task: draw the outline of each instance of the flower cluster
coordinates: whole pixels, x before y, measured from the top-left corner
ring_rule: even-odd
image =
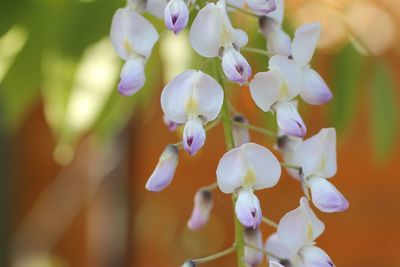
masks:
[[[216,172],[216,183],[200,188],[195,194],[193,211],[187,223],[189,230],[197,230],[207,224],[213,205],[213,191],[217,188],[224,193],[233,195],[236,219],[242,226],[235,239],[241,241],[215,256],[222,256],[234,251],[243,256],[239,261],[239,266],[259,266],[266,253],[272,267],[330,267],[334,266],[328,255],[315,245],[315,240],[324,232],[324,225],[309,206],[309,200],[320,211],[327,213],[345,211],[349,205],[346,199],[328,179],[336,175],[336,131],[332,128],[322,129],[319,133],[305,140],[306,126],[297,109],[297,97],[312,105],[321,105],[331,100],[332,94],[327,85],[318,73],[309,66],[318,42],[321,28],[319,23],[306,24],[296,30],[293,39],[282,29],[284,10],[284,0],[220,0],[213,2],[202,0],[128,0],[127,7],[116,10],[111,27],[111,42],[118,55],[125,60],[118,89],[122,95],[132,95],[145,84],[145,65],[159,36],[155,28],[142,14],[146,12],[164,20],[166,28],[177,35],[189,25],[189,17],[192,12],[196,14],[190,26],[189,35],[191,47],[200,55],[213,61],[217,69],[214,77],[200,70],[187,70],[173,78],[164,88],[161,94],[161,107],[164,114],[163,121],[171,132],[183,126],[181,143],[166,146],[155,169],[146,184],[146,190],[156,192],[161,191],[171,184],[178,164],[179,152],[181,148],[193,157],[204,146],[208,129],[220,122],[224,124],[229,149],[220,159]],[[301,197],[299,207],[285,214],[277,224],[264,217],[256,191],[274,187],[281,177],[281,166],[287,168],[289,174],[299,181],[306,197]],[[275,113],[279,130],[276,134],[250,124],[246,118],[229,107],[229,101],[224,93],[223,83],[225,79],[249,88],[253,100],[262,111]],[[267,38],[266,50],[252,49],[253,52],[262,51],[262,56],[269,55],[268,70],[256,73],[252,79],[252,68],[241,52],[249,41],[245,31],[232,27],[229,12],[237,10],[259,17],[260,32]],[[283,159],[283,164],[268,148],[250,141],[249,128],[274,136],[276,143],[276,148]],[[268,237],[265,244],[259,226],[264,221],[278,230]],[[183,266],[195,266],[214,257],[186,261]]]

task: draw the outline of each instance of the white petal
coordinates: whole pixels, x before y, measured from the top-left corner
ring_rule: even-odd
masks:
[[[309,181],[311,191],[312,201],[315,206],[321,211],[330,213],[335,212],[340,212],[346,210],[349,206],[347,199],[337,190],[335,186],[325,179],[318,177],[312,177]]]
[[[252,9],[254,13],[261,16],[266,15],[272,12],[276,9],[276,5],[275,0],[247,0],[247,5]]]
[[[269,267],[286,267],[284,266],[279,263],[275,261],[270,261],[269,263]]]
[[[162,19],[164,15],[164,11],[167,4],[167,1],[165,0],[145,0],[146,2],[146,11],[160,19]]]
[[[302,26],[296,30],[292,45],[292,54],[293,58],[301,67],[305,66],[310,63],[312,57],[314,53],[320,35],[321,29],[320,23],[313,23],[307,24]]]
[[[178,162],[178,149],[174,146],[168,145],[160,156],[159,161],[151,176],[149,178],[146,184],[146,188],[148,191],[157,192],[162,190],[168,186],[172,181]]]
[[[187,5],[183,0],[171,0],[167,5],[165,8],[164,17],[164,19],[166,27],[174,32],[174,34],[177,34],[183,30],[186,26],[188,22],[189,18],[189,13]]]
[[[287,101],[285,102],[277,102],[273,107],[276,112],[277,116],[277,123],[280,130],[285,134],[290,136],[299,137],[303,137],[306,133],[306,127],[295,106],[291,102]]]
[[[213,205],[213,197],[211,191],[207,189],[203,188],[200,188],[196,193],[194,199],[194,207],[190,218],[188,221],[187,225],[190,230],[198,230],[202,228],[208,221]]]
[[[223,89],[212,77],[200,71],[188,70],[175,77],[164,89],[161,95],[161,105],[166,117],[177,123],[185,123],[189,117],[203,116],[208,121],[214,120],[218,115],[222,106],[223,100]]]
[[[303,260],[304,264],[308,267],[333,267],[335,266],[329,256],[321,249],[315,246],[307,246],[300,251],[300,254]]]
[[[254,229],[252,228],[245,228],[244,231],[244,239],[245,243],[257,248],[261,250],[263,250],[263,243],[262,234],[259,228],[258,227]],[[250,266],[258,266],[263,260],[264,255],[261,251],[245,246],[244,253],[245,262]]]
[[[152,24],[146,19],[134,11],[128,8],[119,8],[114,15],[111,27],[110,39],[115,50],[122,59],[127,60],[131,57],[142,56],[146,58],[150,56],[152,50],[154,45],[158,39],[158,33]]]
[[[250,138],[249,129],[245,127],[243,127],[233,124],[232,127],[232,132],[234,140],[235,147],[238,147],[246,143],[248,143],[250,142]],[[235,122],[243,123],[242,124],[248,125],[248,121],[244,116],[240,115],[236,115],[233,119]]]
[[[265,248],[266,251],[271,253],[271,254],[276,256],[280,258],[279,259],[268,255],[268,259],[275,261],[280,261],[280,259],[285,260],[290,262],[292,258],[295,258],[296,254],[290,251],[285,244],[279,238],[277,233],[274,233],[270,235],[266,241]]]
[[[242,186],[257,189],[262,189],[272,187],[278,182],[281,172],[281,168],[279,162],[273,154],[265,147],[252,143],[247,143],[237,148],[233,149],[227,152],[221,159],[217,168],[217,179],[218,185],[222,192],[227,193],[232,193],[237,188]]]
[[[291,54],[291,40],[288,34],[286,33],[282,30],[277,30],[279,31],[273,31],[268,35],[267,40],[267,47],[268,51],[271,55],[275,55],[290,56]]]
[[[129,59],[124,65],[121,71],[120,77],[120,81],[118,86],[118,90],[121,95],[128,96],[132,95],[142,88],[145,82],[144,61],[142,58],[136,58],[134,59]]]
[[[238,194],[238,199],[237,197],[235,208],[235,212],[240,223],[246,227],[254,228],[258,227],[261,222],[262,218],[262,213],[259,200],[258,199],[251,190],[241,189]]]
[[[276,55],[271,57],[269,61],[269,69],[276,71],[280,75],[283,80],[279,93],[279,100],[284,101],[291,100],[297,96],[300,92],[303,86],[303,75],[300,68],[298,66],[294,61],[289,59],[284,56]]]
[[[204,144],[206,139],[206,135],[204,127],[203,127],[201,119],[199,117],[195,117],[188,120],[185,125],[183,133],[183,138],[182,140],[183,144],[183,148],[192,156],[194,156],[197,152]]]
[[[285,214],[281,219],[278,226],[278,236],[281,241],[285,243],[285,244],[292,253],[296,253],[303,247],[308,244],[310,244],[324,231],[324,226],[322,222],[317,218],[313,212],[309,207],[307,200],[303,197],[300,201],[300,206],[296,209]]]
[[[337,167],[336,158],[336,132],[334,128],[324,128],[317,134],[304,141],[297,149],[294,157],[296,158],[293,160],[301,165],[304,176],[308,177],[312,175],[326,178],[330,178],[336,174]]]
[[[271,18],[275,20],[280,24],[282,24],[284,15],[284,0],[275,0],[276,9],[267,15],[267,17]]]
[[[221,0],[216,3],[218,4],[211,3],[207,4],[197,15],[191,26],[190,33],[190,42],[194,50],[201,55],[205,57],[214,57],[218,56],[222,48],[235,44],[239,48],[243,46],[247,43],[247,36],[245,32],[233,28],[226,13],[225,4],[225,0]]]
[[[300,94],[303,100],[310,104],[314,105],[318,105],[323,104],[328,102],[332,99],[333,95],[329,88],[325,82],[317,72],[310,68],[306,68],[308,69],[303,70],[304,80],[304,86]]]
[[[270,111],[272,105],[278,100],[279,96],[279,90],[281,86],[281,81],[278,75],[273,71],[266,72],[261,72],[257,73],[251,81],[249,85],[251,96],[254,101],[259,108],[266,112]]]
[[[247,82],[249,77],[251,74],[251,67],[247,61],[233,46],[229,46],[228,48],[223,51],[222,60],[222,67],[225,75],[228,79],[241,85]]]

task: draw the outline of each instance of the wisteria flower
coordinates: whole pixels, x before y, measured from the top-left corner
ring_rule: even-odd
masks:
[[[236,191],[238,195],[235,209],[237,217],[242,224],[247,227],[256,227],[260,224],[262,217],[260,204],[258,198],[254,195],[254,190],[259,190],[272,187],[277,183],[280,177],[281,171],[280,163],[272,153],[266,148],[254,143],[246,143],[239,147],[229,151],[220,159],[217,169],[217,182],[220,189],[223,193],[229,194]]]
[[[120,82],[118,86],[118,89],[121,94],[128,96],[133,94],[143,87],[145,80],[144,68],[146,61],[151,54],[152,49],[158,38],[158,33],[151,23],[139,14],[129,8],[119,8],[114,15],[111,27],[110,37],[113,46],[118,55],[126,62],[122,69]]]
[[[161,104],[164,114],[168,119],[177,123],[185,123],[183,134],[183,147],[190,155],[194,155],[205,144],[206,134],[204,128],[204,123],[215,120],[220,112],[222,106],[224,93],[222,88],[214,78],[200,71],[189,70],[180,74],[167,84],[163,90],[161,96]]]
[[[202,228],[208,221],[213,205],[213,199],[212,192],[206,188],[200,188],[196,193],[194,199],[194,205],[192,213],[190,218],[188,221],[187,225],[190,230],[198,230]]]
[[[287,159],[289,163],[300,166],[302,171],[302,180],[306,187],[310,189],[313,204],[320,210],[324,212],[338,212],[346,210],[348,208],[349,204],[345,197],[327,180],[335,175],[337,170],[336,153],[336,132],[334,128],[325,128],[315,135],[297,145],[293,150],[291,158]]]
[[[315,246],[315,239],[319,237],[324,231],[324,224],[318,219],[313,211],[309,207],[307,199],[303,197],[300,201],[300,206],[296,209],[283,216],[279,223],[277,234],[273,234],[266,242],[266,250],[276,256],[283,260],[279,263],[284,266],[299,267],[333,267],[334,265],[328,255],[321,249]],[[272,258],[270,259],[279,262],[279,259]]]
[[[241,30],[233,28],[227,14],[225,3],[225,0],[220,0],[216,3],[209,3],[202,9],[200,11],[193,22],[190,32],[190,42],[194,50],[201,55],[208,58],[212,58],[218,56],[222,57],[222,64],[223,70],[228,79],[241,84],[245,83],[251,74],[251,68],[247,61],[239,52],[240,48],[247,44],[248,40],[247,34]]]
[[[260,72],[255,75],[249,86],[251,95],[257,106],[266,112],[271,111],[276,112],[277,122],[280,130],[287,135],[299,137],[303,137],[306,132],[306,127],[295,106],[291,101],[300,93],[302,86],[302,73],[298,66],[291,60],[283,56],[275,55],[269,61],[269,72]]]
[[[189,18],[189,12],[187,4],[182,0],[170,0],[165,8],[164,17],[164,19],[166,27],[174,32],[174,34],[177,34],[183,30],[186,26],[188,22]]]

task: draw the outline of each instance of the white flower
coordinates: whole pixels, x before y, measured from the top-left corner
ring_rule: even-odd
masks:
[[[162,190],[168,186],[172,182],[176,168],[178,164],[178,149],[172,145],[168,145],[163,152],[160,157],[157,165],[152,174],[148,180],[146,184],[146,189],[149,191],[157,192]]]
[[[250,66],[243,56],[239,52],[240,48],[247,44],[248,40],[247,34],[243,31],[238,29],[234,29],[228,18],[225,4],[225,0],[221,0],[216,3],[209,3],[202,9],[200,11],[193,22],[190,32],[190,42],[194,50],[202,56],[210,58],[221,56],[223,63],[223,69],[226,76],[231,80],[241,84],[247,81],[248,78],[251,74],[251,70]]]
[[[315,239],[319,237],[324,231],[324,224],[317,218],[315,214],[310,208],[306,199],[303,197],[300,201],[300,206],[296,209],[283,216],[279,223],[277,232],[269,237],[266,243],[266,250],[281,259],[280,263],[284,266],[299,267],[333,267],[334,265],[328,255],[321,249],[315,246]],[[270,256],[271,260],[278,261],[280,260]]]
[[[287,162],[301,167],[303,176],[302,179],[305,186],[311,190],[312,203],[320,210],[324,212],[337,212],[346,210],[348,208],[349,204],[345,197],[327,180],[335,175],[337,170],[336,155],[336,132],[334,128],[325,128],[315,135],[297,145],[294,149],[290,158],[287,159]]]
[[[167,84],[163,90],[161,96],[161,104],[164,114],[168,119],[177,123],[185,123],[183,135],[183,148],[193,156],[203,145],[206,137],[203,125],[203,123],[216,119],[221,109],[223,101],[223,89],[212,77],[200,71],[189,70],[180,74]]]
[[[209,190],[204,188],[200,188],[196,193],[194,199],[194,205],[192,213],[190,218],[188,221],[187,225],[190,230],[197,230],[203,227],[208,221],[213,205],[213,201],[212,192]]]
[[[249,86],[251,95],[257,106],[266,112],[273,111],[277,113],[277,122],[280,129],[284,134],[292,136],[301,137],[305,135],[306,131],[306,127],[297,110],[296,106],[291,102],[300,92],[302,85],[302,75],[300,70],[294,62],[286,57],[282,56],[273,56],[269,61],[269,72],[260,72],[255,75]]]
[[[158,38],[158,33],[152,24],[138,13],[128,8],[120,8],[115,12],[112,22],[110,36],[111,42],[118,55],[126,62],[121,72],[121,80],[117,90],[123,95],[131,95],[139,90],[143,86],[145,81],[144,68],[146,60],[151,54],[152,49]]]
[[[239,147],[229,151],[220,159],[217,169],[217,182],[219,187],[222,192],[229,194],[235,191],[238,193],[238,197],[235,209],[237,217],[244,226],[256,228],[261,221],[262,217],[260,205],[256,196],[254,195],[253,190],[259,190],[272,187],[278,182],[281,172],[280,163],[272,153],[264,147],[253,143],[246,143]]]
[[[166,27],[174,32],[174,34],[177,34],[183,30],[186,26],[188,22],[189,18],[189,13],[187,4],[182,0],[170,0],[165,8],[164,17],[164,19]]]

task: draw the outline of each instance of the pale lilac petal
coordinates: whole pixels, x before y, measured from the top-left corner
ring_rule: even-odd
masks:
[[[251,74],[251,68],[249,64],[245,58],[234,48],[231,46],[226,49],[224,49],[222,57],[222,66],[224,73],[228,79],[241,85],[246,83]]]
[[[206,139],[206,135],[201,119],[197,117],[190,119],[186,122],[183,133],[183,148],[192,156],[194,156],[197,152],[204,144]]]
[[[244,227],[250,227],[254,228],[258,227],[261,222],[262,218],[262,213],[259,201],[252,191],[243,189],[239,191],[239,192],[235,207],[235,211],[238,219]]]
[[[275,261],[269,261],[269,267],[284,267],[286,266],[282,265],[279,263]]]
[[[307,24],[302,26],[296,30],[292,45],[292,54],[293,58],[301,67],[305,66],[309,64],[314,53],[320,34],[321,30],[321,26],[319,22]]]
[[[187,225],[190,230],[198,230],[202,228],[208,221],[213,205],[213,199],[211,191],[207,189],[202,188],[196,192],[194,199],[194,207],[190,218],[188,221]]]
[[[315,246],[307,246],[300,251],[300,254],[304,263],[307,267],[335,267],[335,266],[329,256],[321,249]]]
[[[128,96],[132,95],[144,86],[145,80],[144,65],[144,61],[141,57],[136,59],[131,59],[126,62],[123,67],[121,71],[120,77],[120,81],[118,85],[118,90],[121,95]]]
[[[183,265],[180,267],[196,267],[196,264],[191,260],[187,260],[189,261],[185,261]]]
[[[247,3],[251,10],[252,9],[253,10],[255,14],[263,16],[275,11],[276,7],[276,5],[275,0],[247,0]]]
[[[303,70],[304,78],[304,86],[300,94],[303,100],[310,104],[314,105],[318,105],[326,103],[330,101],[334,97],[328,86],[318,73],[314,70],[310,68],[306,68],[308,69]]]
[[[244,231],[244,238],[245,244],[251,245],[251,246],[259,248],[261,251],[263,248],[263,243],[262,234],[259,228],[255,228],[249,227],[251,228],[245,228]],[[264,254],[260,251],[254,249],[247,246],[245,246],[244,253],[244,258],[246,263],[251,267],[255,267],[259,265],[263,260]]]
[[[249,129],[245,127],[240,126],[233,124],[232,127],[232,132],[234,140],[235,147],[239,147],[244,144],[250,142],[250,138]],[[236,122],[238,122],[246,125],[248,124],[248,120],[243,116],[241,115],[237,115],[232,119]]]
[[[259,108],[266,112],[270,111],[272,105],[278,101],[279,97],[279,92],[281,85],[281,81],[279,77],[276,73],[272,71],[262,72],[257,73],[251,81],[249,85],[251,96],[254,101]]]
[[[150,55],[154,45],[158,39],[158,33],[152,24],[146,19],[139,14],[127,7],[118,9],[114,15],[112,22],[110,36],[111,42],[115,50],[122,59],[127,60],[132,57],[140,56],[148,58]]]
[[[337,170],[336,153],[336,132],[334,128],[326,128],[322,130],[317,134],[304,141],[297,149],[294,157],[294,161],[301,166],[303,171],[304,177],[315,176],[327,178],[331,178],[335,175]]]
[[[179,126],[179,124],[169,119],[165,116],[165,113],[163,116],[163,120],[164,124],[168,127],[169,131],[173,132],[176,131]]]
[[[157,192],[162,190],[168,186],[172,182],[173,178],[178,162],[178,149],[172,145],[168,145],[163,152],[160,157],[157,166],[148,180],[145,187],[148,191]]]
[[[311,191],[312,201],[315,206],[320,210],[324,212],[330,213],[335,212],[341,212],[349,208],[349,203],[345,197],[337,190],[335,186],[325,179],[318,177],[313,177],[309,180],[309,184]]]
[[[186,26],[188,22],[189,18],[189,13],[187,5],[183,0],[171,0],[167,5],[165,8],[164,17],[166,27],[174,32],[174,34],[177,34],[183,30]]]
[[[294,264],[290,261],[296,257],[296,253],[291,252],[285,244],[279,239],[278,234],[276,232],[271,235],[270,235],[266,241],[265,246],[265,250],[273,255],[277,256],[278,258],[273,257],[271,256],[267,256],[267,259],[278,262],[283,263],[281,264],[287,263]]]
[[[154,16],[155,16],[160,19],[162,19],[164,15],[165,8],[167,4],[167,0],[140,0],[146,2],[146,11]]]
[[[303,137],[306,133],[306,127],[295,106],[290,102],[277,102],[274,106],[277,116],[277,123],[280,130],[285,134],[290,136],[299,137]]]
[[[289,35],[282,30],[277,30],[279,31],[273,31],[268,35],[267,40],[267,47],[268,51],[271,55],[275,55],[290,56],[291,54],[291,41]]]
[[[276,6],[275,10],[266,15],[267,17],[275,20],[276,21],[281,25],[282,25],[284,14],[284,0],[275,0],[275,4]]]

